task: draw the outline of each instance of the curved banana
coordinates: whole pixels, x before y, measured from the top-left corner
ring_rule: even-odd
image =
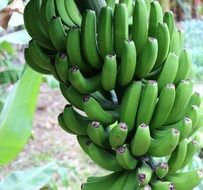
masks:
[[[128,126],[124,123],[120,123],[116,125],[110,130],[109,135],[109,142],[112,148],[116,148],[115,149],[121,146],[125,143],[127,137],[128,131]]]
[[[115,179],[115,181],[111,187],[110,189],[113,190],[123,190],[123,188],[125,184],[126,180],[128,176],[128,172],[123,172],[123,174],[118,177],[116,181]]]
[[[173,83],[175,79],[178,69],[178,57],[173,53],[169,53],[169,54],[164,64],[161,72],[158,78],[159,91],[161,91],[162,88],[167,84]]]
[[[125,40],[128,40],[128,14],[126,5],[121,3],[117,3],[119,4],[115,4],[114,17],[114,21],[113,25],[114,29],[114,37],[115,41],[114,39],[115,51],[117,56],[119,59],[121,56]]]
[[[155,190],[176,190],[176,188],[174,184],[168,181],[155,181],[151,182],[152,189]]]
[[[162,162],[158,164],[155,169],[155,175],[158,177],[156,178],[162,179],[168,174],[169,168],[168,164],[166,162]]]
[[[117,111],[107,111],[103,109],[97,101],[93,98],[89,96],[85,96],[83,99],[84,103],[84,110],[90,120],[94,120],[102,123],[103,124],[108,125],[114,123],[118,118]]]
[[[179,58],[180,53],[181,49],[180,51],[180,45],[181,45],[179,33],[177,28],[175,27],[174,26],[173,32],[171,38],[170,46],[169,51],[171,53],[175,53]]]
[[[84,78],[79,69],[77,66],[74,66],[70,68],[69,75],[69,79],[71,83],[80,93],[87,94],[91,93],[98,90],[100,88],[101,84],[101,74],[96,75],[91,78],[85,79],[87,78]]]
[[[144,47],[145,50],[141,52],[140,56],[138,58],[138,62],[136,67],[135,74],[136,78],[143,78],[147,76],[149,74],[153,67],[157,58],[158,50],[158,44],[156,39],[149,37]]]
[[[175,22],[174,15],[172,11],[167,11],[164,13],[163,22],[167,24],[169,30],[170,36],[171,38],[172,36],[173,30],[175,26]]]
[[[116,55],[111,55],[109,54],[105,56],[105,59],[104,64],[102,68],[101,77],[101,83],[104,90],[109,91],[114,89],[116,84],[117,72],[117,66]]]
[[[112,28],[113,20],[113,11],[111,7],[107,6],[102,8],[99,16],[98,25],[98,47],[101,55],[104,60],[106,56],[106,55],[115,53],[114,52],[114,48],[113,33],[113,26]]]
[[[138,126],[134,135],[132,139],[130,147],[131,149],[132,154],[135,156],[141,156],[147,153],[148,150],[150,146],[151,138],[150,133],[149,126],[143,123],[144,124],[142,124]]]
[[[157,82],[155,81],[150,81],[152,80],[148,81],[144,88],[142,93],[138,110],[137,117],[136,121],[137,125],[142,124],[142,123],[149,124],[152,118],[154,110],[156,105],[158,93],[158,89]],[[147,107],[147,111],[146,113],[146,109]]]
[[[137,173],[137,178],[140,185],[143,186],[148,185],[148,184],[150,181],[152,176],[152,172],[153,172],[149,165],[148,165],[145,163],[143,163],[142,166],[139,167]]]
[[[120,107],[120,121],[126,123],[128,127],[128,130],[129,132],[133,130],[135,126],[135,121],[137,113],[138,107],[140,100],[142,89],[142,82],[140,81],[133,81],[126,89],[123,96]]]
[[[135,190],[138,186],[138,182],[139,181],[135,180],[137,176],[137,170],[136,169],[134,170],[129,171],[128,178],[127,176],[126,182],[123,188],[123,190]]]
[[[183,49],[185,44],[184,45],[185,39],[185,32],[183,30],[179,29],[178,28],[180,42],[180,50],[182,50]]]
[[[81,43],[84,56],[86,60],[93,68],[98,69],[102,67],[100,56],[97,48],[96,33],[96,15],[94,11],[90,10],[86,10],[82,18],[81,31]]]
[[[107,5],[108,6],[112,8],[114,12],[115,5],[117,0],[105,0]]]
[[[150,123],[150,127],[153,128],[161,128],[163,124],[164,124],[168,117],[171,111],[174,104],[175,98],[175,85],[171,84],[168,84],[161,90],[158,101],[156,105],[155,110],[153,114],[152,121]]]
[[[63,129],[67,132],[71,134],[76,134],[72,131],[71,131],[69,127],[65,124],[63,116],[63,113],[62,113],[60,114],[59,114],[58,118],[58,122],[61,128]]]
[[[132,33],[132,39],[134,42],[136,47],[137,55],[139,56],[143,49],[146,42],[147,42],[148,34],[148,17],[147,8],[144,0],[137,0],[135,3],[133,14],[133,18]]]
[[[136,189],[139,190],[152,190],[151,186],[149,185],[143,185],[145,186],[140,186]]]

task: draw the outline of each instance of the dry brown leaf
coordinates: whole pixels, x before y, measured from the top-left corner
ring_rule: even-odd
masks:
[[[22,0],[13,0],[13,2],[3,9],[1,10],[0,15],[0,26],[1,26],[5,29],[7,28],[8,24],[9,21],[13,13],[13,12],[17,12],[18,13],[23,14],[24,9],[23,2]]]

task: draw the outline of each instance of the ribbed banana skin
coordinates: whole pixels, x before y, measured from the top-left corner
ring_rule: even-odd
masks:
[[[161,72],[159,76],[158,75],[158,80],[157,80],[159,88],[159,91],[167,84],[173,83],[175,79],[178,69],[178,58],[175,53],[170,53],[167,58],[164,64]]]
[[[174,184],[168,181],[153,181],[151,184],[153,190],[175,190],[176,188]]]
[[[131,151],[134,156],[141,156],[147,153],[148,150],[150,146],[151,140],[150,131],[149,126],[143,123],[144,124],[142,124],[138,126],[134,135],[131,141],[131,143],[130,147]]]
[[[132,35],[132,39],[134,42],[136,47],[137,53],[138,56],[142,51],[146,42],[147,42],[148,34],[148,17],[147,8],[144,0],[137,0],[135,3],[133,14],[133,18]],[[137,27],[138,26],[140,27]],[[140,37],[141,36],[143,37]]]
[[[116,158],[118,162],[123,168],[127,170],[131,170],[135,169],[138,163],[138,159],[137,161],[131,154],[130,150],[129,150],[127,145],[124,145],[116,149]]]
[[[170,181],[175,185],[175,189],[178,190],[190,190],[199,185],[201,181],[203,178],[203,171],[198,169],[194,170],[186,172],[182,172],[176,173],[172,175],[166,176],[166,179]]]
[[[128,13],[128,16],[131,17],[132,16],[132,12],[134,7],[134,1],[132,0],[120,0],[119,3],[127,4],[126,5]]]
[[[82,18],[81,29],[81,43],[83,51],[84,56],[86,60],[93,68],[97,69],[101,68],[102,65],[100,56],[98,50],[97,46],[96,31],[96,15],[94,11],[90,10],[86,10]]]
[[[58,51],[63,52],[65,51],[66,43],[65,45],[66,39],[66,33],[63,27],[63,25],[60,17],[58,17],[54,16],[49,23],[49,35],[51,40],[55,47]]]
[[[155,37],[157,32],[158,24],[159,23],[161,23],[162,25],[163,21],[163,17],[162,8],[158,1],[153,1],[152,0],[150,9],[149,22],[149,30],[148,34],[149,33],[148,35],[151,37]]]
[[[152,118],[155,107],[157,102],[158,90],[157,82],[155,81],[148,81],[144,88],[143,88],[141,97],[138,109],[136,122],[137,124],[138,125],[143,123],[148,124],[149,124]],[[146,110],[147,107],[147,112]]]
[[[174,173],[180,169],[181,169],[183,162],[184,162],[187,151],[188,142],[186,138],[185,140],[182,141],[176,148],[172,153],[169,160],[168,159],[169,171],[169,175]]]
[[[175,86],[172,84],[168,84],[161,90],[158,101],[156,105],[155,110],[153,114],[152,121],[150,123],[150,127],[153,128],[161,128],[163,124],[164,124],[168,117],[173,107],[175,100],[175,94],[176,94],[175,90]]]
[[[155,174],[158,179],[162,179],[168,174],[169,168],[168,164],[166,162],[163,162],[159,163],[156,167],[154,173],[155,171]]]
[[[184,49],[184,51],[183,49],[180,55],[179,62],[178,70],[175,78],[174,83],[177,84],[181,82],[181,80],[189,79],[191,75],[192,60],[191,56],[188,51],[189,50]]]
[[[169,51],[170,43],[170,35],[168,27],[166,23],[160,24],[162,23],[158,23],[156,35],[155,36],[157,40],[158,44],[158,53],[157,57],[156,62],[154,65],[153,70],[155,70],[160,67],[159,66],[163,64],[163,63],[167,57]]]
[[[124,184],[123,190],[135,190],[138,186],[138,182],[139,181],[135,180],[137,175],[137,170],[131,170],[133,171],[129,171],[126,181],[125,186]]]
[[[146,77],[149,74],[153,67],[156,61],[158,53],[158,44],[157,39],[149,37],[144,47],[145,50],[143,51],[142,52],[138,58],[138,62],[136,67],[135,74],[136,78],[140,78],[139,79]]]
[[[172,37],[173,30],[175,26],[175,21],[174,16],[172,11],[167,11],[164,13],[163,22],[165,22],[167,24],[169,31],[171,39]]]
[[[141,167],[138,168],[137,175],[137,179],[140,185],[143,186],[148,185],[148,184],[150,181],[152,176],[152,172],[153,172],[149,165],[148,165],[145,163],[143,163]]]
[[[104,90],[109,91],[114,89],[116,85],[117,73],[117,62],[116,57],[117,56],[113,55],[107,54],[109,55],[106,55],[102,69],[101,76],[101,83]]]
[[[122,57],[121,56],[125,40],[128,40],[128,17],[127,8],[125,4],[115,4],[114,17],[113,28],[114,26],[114,39],[117,39],[115,40],[114,41],[115,51],[118,58]]]
[[[142,89],[142,82],[140,81],[133,81],[126,89],[123,96],[121,103],[120,110],[120,121],[126,123],[128,127],[128,130],[129,132],[133,130],[135,126],[135,122],[138,108],[140,100]]]
[[[111,7],[109,6],[107,6],[102,8],[99,16],[98,27],[98,47],[101,55],[104,60],[106,56],[106,55],[115,53],[114,52],[114,47],[113,30],[113,11]]]

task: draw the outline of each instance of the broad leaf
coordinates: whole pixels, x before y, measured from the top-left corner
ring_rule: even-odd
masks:
[[[0,189],[3,190],[38,190],[48,184],[52,178],[52,176],[56,169],[57,165],[55,163],[51,163],[45,166],[28,169],[23,171],[19,171],[13,172],[3,179],[0,183]]]
[[[31,132],[33,116],[35,112],[37,98],[40,85],[42,80],[42,76],[28,68],[24,73],[21,79],[17,82],[12,90],[9,94],[6,100],[2,111],[0,117],[0,165],[6,164],[13,160],[22,149],[27,142],[30,136]]]

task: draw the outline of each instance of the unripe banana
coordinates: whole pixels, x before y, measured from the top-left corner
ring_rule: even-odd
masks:
[[[133,18],[132,35],[132,39],[134,42],[136,47],[137,53],[138,56],[142,51],[146,42],[147,42],[148,34],[148,15],[146,5],[144,0],[137,0],[135,3],[133,14]]]
[[[178,58],[174,53],[170,53],[167,58],[164,64],[161,72],[158,78],[158,82],[159,90],[160,92],[162,88],[167,84],[173,83],[175,79],[178,69]]]
[[[63,112],[63,116],[64,122],[70,130],[74,132],[75,134],[80,135],[86,135],[87,133],[87,129],[89,122],[88,118],[77,113],[72,107],[73,106],[67,105],[64,110]]]
[[[157,58],[158,50],[158,44],[156,39],[149,37],[144,47],[144,52],[143,50],[138,58],[138,62],[136,67],[135,74],[136,78],[143,78],[147,76],[149,74],[153,67]]]
[[[128,131],[128,126],[124,123],[120,123],[116,125],[110,130],[109,135],[109,142],[111,146],[112,147],[116,149],[117,148],[121,146],[125,143],[127,137]]]
[[[125,86],[130,83],[130,82],[133,78],[136,66],[136,50],[135,45],[133,41],[128,40],[123,42],[123,49],[121,51],[121,61],[120,66],[118,72],[118,82],[121,86]]]
[[[138,186],[138,182],[139,181],[135,180],[137,175],[137,170],[131,170],[133,171],[129,171],[128,178],[127,176],[126,182],[123,188],[123,190],[135,190]]]
[[[114,52],[114,48],[113,33],[113,29],[112,25],[113,19],[113,11],[111,7],[107,6],[102,8],[99,16],[98,27],[98,47],[101,55],[103,59],[104,59],[106,55],[115,53]]]
[[[112,8],[114,12],[115,5],[117,0],[105,0],[107,5],[108,6]]]
[[[188,143],[186,138],[185,140],[182,141],[176,148],[172,153],[169,160],[168,159],[169,171],[169,175],[174,173],[180,169],[181,169],[183,162],[184,162],[187,151],[187,147]]]
[[[60,114],[59,114],[58,118],[58,122],[61,128],[65,130],[67,132],[71,134],[76,134],[74,132],[70,130],[70,129],[65,123],[63,117],[63,113],[62,113]]]
[[[116,84],[117,72],[117,65],[116,56],[114,55],[106,55],[103,67],[102,66],[101,79],[101,83],[104,90],[109,91],[114,89]]]
[[[93,98],[89,96],[85,96],[83,99],[84,103],[84,110],[90,120],[94,120],[103,123],[101,124],[109,125],[114,123],[118,118],[117,111],[107,111],[103,109],[97,101]]]
[[[98,75],[91,77],[93,78],[87,78],[89,79],[84,78],[79,69],[77,66],[74,66],[70,68],[69,75],[69,79],[70,81],[76,90],[77,89],[80,93],[84,94],[88,94],[98,90],[100,88],[101,84],[101,74],[96,74]]]
[[[120,3],[126,4],[128,15],[129,17],[132,16],[133,6],[133,2],[134,4],[133,0],[119,0],[119,4]]]
[[[135,134],[132,139],[130,147],[131,147],[131,151],[134,156],[140,156],[146,154],[150,146],[151,138],[150,133],[149,126],[143,123],[144,124],[139,125],[136,130]]]
[[[203,178],[203,171],[198,169],[194,170],[192,170],[192,171],[176,173],[172,175],[166,176],[166,179],[170,181],[175,185],[175,189],[178,190],[190,190],[194,188],[199,185],[201,181]]]
[[[173,30],[175,26],[175,22],[174,15],[172,11],[166,11],[164,14],[163,20],[167,25],[169,30],[170,36],[171,38],[172,36]]]
[[[149,33],[148,35],[151,37],[155,37],[157,32],[158,24],[159,23],[161,23],[162,25],[163,19],[163,15],[161,6],[158,1],[153,1],[152,0],[150,9],[149,22],[149,30],[148,34]]]
[[[116,181],[115,179],[115,181],[111,187],[110,189],[113,190],[123,190],[123,188],[125,184],[126,180],[128,176],[128,172],[123,172],[123,174],[118,177]]]
[[[161,128],[163,124],[164,124],[168,117],[172,109],[175,99],[175,86],[172,84],[168,84],[161,90],[158,101],[156,105],[155,110],[153,114],[152,121],[150,123],[150,127],[153,128]]]
[[[173,32],[171,38],[170,46],[169,51],[170,53],[174,53],[179,57],[181,51],[180,47],[181,45],[179,33],[177,28],[175,27],[174,26]]]
[[[180,50],[182,50],[183,49],[185,44],[184,45],[185,41],[185,32],[182,30],[180,29],[178,30],[179,32],[180,46]]]
[[[151,182],[152,189],[155,190],[176,190],[176,188],[174,184],[168,181],[155,181]]]
[[[158,164],[155,169],[155,175],[160,179],[162,179],[168,174],[169,168],[168,164],[166,162],[162,162]]]
[[[131,170],[135,169],[136,165],[137,167],[138,161],[139,160],[137,160],[131,155],[130,151],[127,146],[128,145],[123,145],[116,149],[116,158],[118,162],[123,168],[127,170]]]
[[[157,40],[158,44],[158,53],[155,65],[154,64],[153,70],[155,70],[160,67],[159,66],[163,64],[163,63],[167,57],[169,51],[170,43],[170,35],[168,27],[166,23],[160,24],[162,23],[158,23],[158,26],[157,31],[155,36]]]
[[[107,148],[109,147],[108,140],[108,135],[106,131],[105,131],[103,127],[99,122],[94,121],[88,125],[87,129],[87,133],[88,135],[92,141],[93,142],[97,145],[103,148]]]
[[[120,110],[120,121],[126,123],[128,127],[128,130],[129,132],[133,130],[135,125],[135,121],[137,113],[138,107],[140,100],[141,93],[142,89],[142,82],[140,81],[136,81],[138,82],[133,81],[126,89],[123,96],[121,103]]]
[[[157,100],[158,93],[158,89],[157,82],[155,81],[148,81],[143,90],[142,93],[138,110],[137,117],[137,122],[136,120],[137,125],[141,124],[142,123],[149,124],[151,120],[155,107]],[[147,107],[147,111],[146,113],[146,109]]]
[[[149,185],[146,185],[142,186],[138,186],[137,190],[152,190],[151,186]]]
[[[126,40],[128,40],[128,15],[127,8],[125,4],[122,4],[118,3],[120,4],[115,4],[114,17],[114,39],[117,39],[114,42],[115,47],[115,51],[118,58],[120,59],[124,44],[125,39]]]
[[[121,176],[122,172],[113,172],[107,175],[101,176],[91,176],[87,178],[87,183],[102,182],[106,182],[104,181],[108,180],[112,178],[115,178],[116,179],[120,174]]]
[[[94,11],[90,10],[86,10],[82,18],[81,31],[81,39],[82,43],[81,43],[85,59],[92,67],[96,69],[101,68],[102,65],[101,62],[100,56],[97,48],[96,33],[96,15]]]
[[[178,145],[179,139],[180,134],[178,130],[174,129],[170,129],[169,131],[168,129],[165,135],[161,137],[153,138],[151,140],[150,146],[148,150],[148,154],[155,157],[161,157],[166,156],[171,154],[172,152],[176,147]],[[158,135],[157,133],[156,135]]]
[[[194,92],[191,97],[189,101],[188,106],[195,105],[195,106],[200,107],[202,100],[201,96],[198,92]]]
[[[54,46],[58,51],[63,52],[64,52],[66,48],[66,43],[65,45],[66,39],[66,33],[65,31],[60,17],[53,16],[50,22],[49,23],[49,35],[51,40],[54,45]]]
[[[149,165],[148,165],[145,163],[144,162],[140,168],[138,168],[137,174],[137,178],[140,185],[143,186],[147,185],[151,179],[152,175],[152,171],[153,172]]]

